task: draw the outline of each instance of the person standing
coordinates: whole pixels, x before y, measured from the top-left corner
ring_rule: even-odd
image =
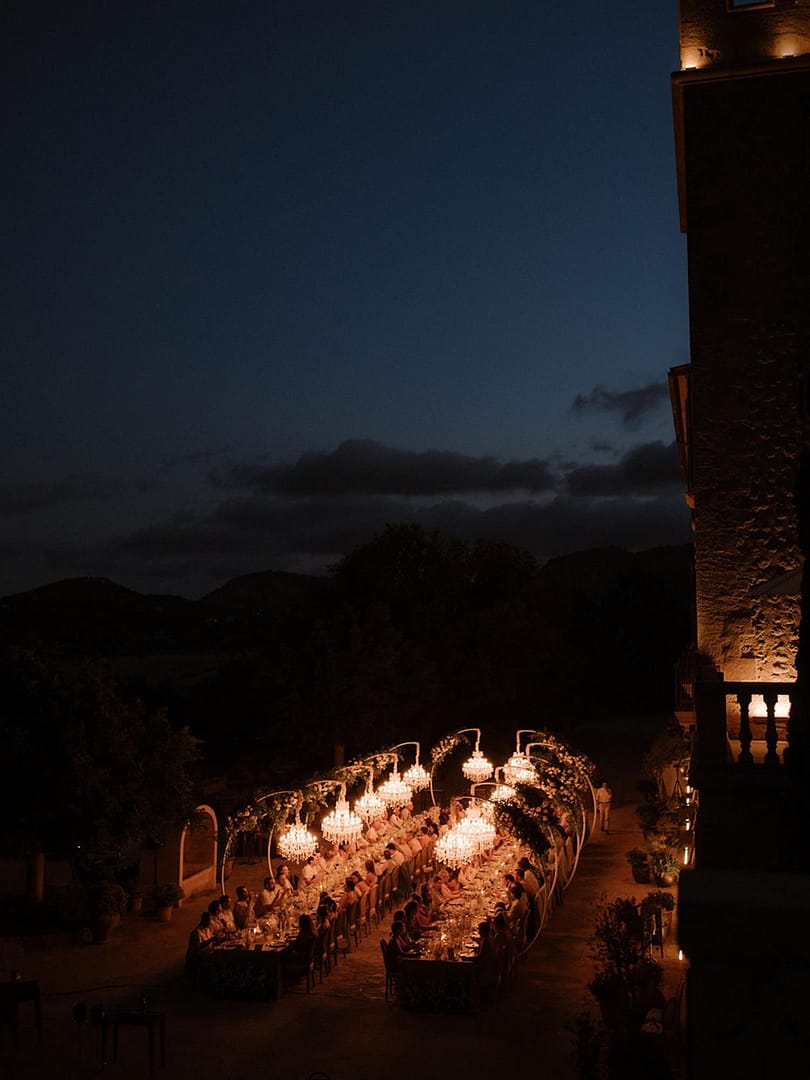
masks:
[[[612,790],[606,780],[603,780],[601,785],[596,793],[597,821],[602,832],[609,833],[610,814],[612,798]]]

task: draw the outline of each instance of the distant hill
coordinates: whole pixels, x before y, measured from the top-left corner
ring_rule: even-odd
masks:
[[[266,640],[268,625],[313,605],[325,587],[324,579],[273,571],[236,578],[197,601],[167,594],[142,594],[104,578],[67,579],[0,599],[0,644],[47,649],[57,647],[67,655],[111,656],[130,655],[155,655],[226,651]]]
[[[198,603],[209,611],[244,615],[285,611],[306,606],[319,599],[328,586],[329,579],[302,574],[278,571],[266,571],[237,577],[202,597]]]

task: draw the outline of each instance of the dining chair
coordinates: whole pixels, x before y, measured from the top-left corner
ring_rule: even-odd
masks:
[[[353,940],[356,949],[360,944],[360,913],[361,901],[359,898],[348,907],[346,915],[346,927],[345,931],[346,945],[344,952],[349,952]]]
[[[377,929],[380,923],[379,898],[379,885],[375,883],[371,888],[368,895],[369,897],[368,911],[369,925],[372,921]]]
[[[388,1002],[390,997],[396,995],[397,985],[397,973],[392,966],[389,955],[389,946],[385,939],[381,937],[380,946],[383,958],[385,977],[385,1001]]]

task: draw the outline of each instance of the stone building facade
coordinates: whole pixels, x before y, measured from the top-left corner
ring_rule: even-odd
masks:
[[[794,699],[801,610],[798,569],[801,563],[795,493],[800,457],[807,448],[810,368],[810,0],[680,0],[681,69],[671,77],[681,224],[687,236],[691,362],[669,372],[681,464],[693,517],[695,556],[694,748],[691,781],[699,795],[694,867],[680,874],[679,936],[689,963],[687,987],[689,1076],[697,1079],[730,1072],[736,1079],[787,1076],[810,1049],[805,1017],[810,1007],[810,873],[797,864],[791,846],[796,813],[785,755],[790,702]],[[788,578],[792,587],[773,587]]]

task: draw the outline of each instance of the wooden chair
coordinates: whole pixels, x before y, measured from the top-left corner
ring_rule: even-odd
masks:
[[[350,952],[350,942],[348,924],[348,909],[343,909],[338,914],[333,923],[334,942],[333,955],[336,964],[339,951],[343,953],[344,957]]]
[[[284,958],[284,974],[289,979],[304,976],[306,981],[306,992],[309,993],[315,981],[315,959],[320,939],[314,937],[305,953],[293,951]]]
[[[388,1002],[391,997],[396,997],[397,989],[397,972],[393,967],[389,958],[389,947],[385,939],[381,937],[380,946],[383,958],[385,975],[385,1001]]]
[[[359,899],[351,904],[347,910],[346,927],[345,933],[346,941],[346,947],[345,952],[350,951],[351,942],[354,941],[354,947],[358,948],[361,941],[360,932],[360,918],[361,900]]]
[[[330,927],[324,926],[318,932],[318,936],[315,954],[314,962],[319,975],[319,981],[322,982],[324,973],[329,974],[331,970],[330,953]]]
[[[367,890],[362,896],[360,900],[360,905],[358,919],[359,928],[362,936],[368,937],[370,930],[369,926],[370,916],[370,904],[371,890]]]
[[[370,934],[370,925],[373,921],[375,928],[379,927],[380,922],[379,899],[379,885],[375,883],[371,888],[368,895],[369,899],[368,909],[369,931]]]

